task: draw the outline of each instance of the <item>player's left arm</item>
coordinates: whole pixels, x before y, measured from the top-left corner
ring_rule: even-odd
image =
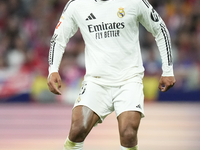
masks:
[[[162,68],[163,72],[159,82],[159,89],[163,92],[164,92],[171,88],[175,83],[176,82],[175,79],[173,71],[172,51],[171,45],[171,41],[169,33],[164,22],[160,16],[153,8],[148,1],[149,0],[139,0],[138,3],[138,20],[148,31],[152,33],[152,34],[155,38],[161,57],[162,61]]]

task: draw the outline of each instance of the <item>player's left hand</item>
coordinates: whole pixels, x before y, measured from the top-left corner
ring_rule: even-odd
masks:
[[[161,76],[159,83],[159,87],[160,91],[165,92],[171,88],[172,87],[173,87],[176,81],[174,76],[167,76],[169,77],[165,76]]]

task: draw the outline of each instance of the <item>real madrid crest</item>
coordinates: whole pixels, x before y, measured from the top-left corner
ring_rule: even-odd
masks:
[[[125,13],[124,8],[120,7],[118,12],[117,13],[117,14],[119,18],[123,18],[125,15]]]
[[[76,101],[76,103],[79,103],[81,100],[81,98],[80,95]]]

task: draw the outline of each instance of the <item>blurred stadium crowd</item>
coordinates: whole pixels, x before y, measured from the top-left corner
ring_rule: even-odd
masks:
[[[60,68],[60,74],[63,80],[63,92],[62,96],[56,96],[50,93],[46,84],[48,73],[48,56],[51,37],[65,5],[68,0],[0,0],[0,102],[17,101],[38,101],[42,102],[63,101],[69,103],[73,103],[75,97],[78,91],[85,72],[84,63],[84,43],[79,31],[72,37],[67,46]],[[169,94],[160,95],[157,91],[157,86],[161,71],[161,62],[158,50],[155,41],[151,34],[146,31],[143,27],[140,27],[140,41],[145,69],[144,88],[145,95],[147,100],[163,99],[174,100],[191,100],[195,99],[200,101],[200,0],[167,0],[163,1],[159,0],[148,0],[164,20],[170,32],[172,41],[174,65],[174,70],[177,82],[174,88],[170,90]],[[170,93],[175,96],[170,98]]]

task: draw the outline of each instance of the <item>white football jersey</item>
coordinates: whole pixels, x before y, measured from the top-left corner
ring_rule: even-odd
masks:
[[[103,85],[109,85],[111,86],[120,85],[131,81],[142,82],[144,71],[139,41],[139,23],[141,23],[155,38],[162,60],[162,68],[163,72],[162,76],[173,76],[173,71],[170,36],[167,29],[162,19],[149,3],[147,0],[109,0],[105,1],[101,0],[70,0],[66,5],[64,9],[51,41],[51,47],[49,53],[49,75],[53,72],[58,72],[59,67],[66,45],[71,37],[74,35],[79,27],[85,43],[85,61],[86,73],[84,79],[86,81],[91,81]]]

